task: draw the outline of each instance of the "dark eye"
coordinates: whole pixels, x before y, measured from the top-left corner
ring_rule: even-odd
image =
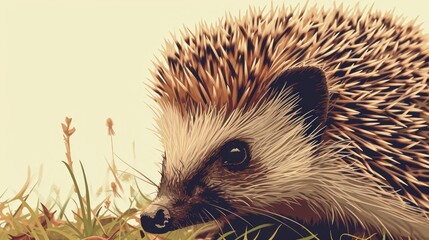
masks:
[[[250,160],[250,155],[248,146],[245,142],[236,140],[226,143],[222,148],[220,154],[220,156],[223,166],[232,171],[243,170],[248,164]]]

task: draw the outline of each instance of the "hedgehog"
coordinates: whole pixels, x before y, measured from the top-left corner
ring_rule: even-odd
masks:
[[[339,5],[327,10],[315,6],[277,7],[273,6],[269,9],[249,8],[244,14],[234,18],[230,13],[212,25],[203,22],[193,31],[187,28],[181,31],[181,36],[167,42],[162,52],[163,58],[154,63],[152,87],[152,96],[156,103],[156,130],[164,149],[160,181],[156,199],[141,213],[141,225],[146,232],[159,234],[202,223],[215,222],[217,226],[215,232],[219,234],[229,229],[248,229],[263,220],[284,223],[273,239],[287,239],[297,232],[289,229],[295,224],[302,224],[322,239],[346,232],[359,237],[386,237],[392,239],[429,239],[429,125],[429,56],[428,39],[416,23],[394,15],[393,11],[385,12],[357,7],[350,8]],[[262,229],[258,239],[268,239],[270,235],[263,235]]]

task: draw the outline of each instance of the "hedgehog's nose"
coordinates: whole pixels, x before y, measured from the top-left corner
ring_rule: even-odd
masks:
[[[141,215],[141,224],[144,230],[150,233],[158,234],[162,234],[167,232],[170,231],[172,225],[171,224],[171,220],[170,215],[168,209],[162,206],[154,204],[151,204]]]

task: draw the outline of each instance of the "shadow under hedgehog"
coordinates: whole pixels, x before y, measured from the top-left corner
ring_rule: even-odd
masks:
[[[168,43],[163,52],[164,60],[157,63],[153,72],[154,99],[159,106],[156,119],[158,132],[165,151],[162,167],[162,175],[156,199],[140,216],[144,230],[151,233],[163,233],[195,224],[217,221],[214,237],[234,229],[238,234],[266,222],[274,223],[274,229],[260,231],[257,239],[268,239],[281,223],[281,227],[274,239],[291,239],[308,236],[310,230],[320,239],[337,238],[344,233],[365,237],[400,239],[429,239],[429,221],[427,216],[429,204],[429,156],[428,99],[429,56],[428,41],[419,28],[391,14],[338,7],[325,11],[316,7],[271,9],[267,13],[251,8],[244,16],[237,18],[229,16],[214,25],[201,24],[195,31],[185,30],[181,38]],[[235,239],[237,235],[233,234],[225,238]]]

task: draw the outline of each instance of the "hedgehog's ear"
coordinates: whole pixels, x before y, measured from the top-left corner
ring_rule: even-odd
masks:
[[[302,114],[306,114],[306,123],[310,123],[310,127],[307,131],[307,133],[311,133],[316,130],[321,130],[325,128],[326,124],[329,99],[329,93],[325,75],[323,71],[316,67],[296,67],[298,68],[293,68],[286,71],[282,74],[271,84],[269,92],[271,96],[273,96],[286,92],[282,89],[291,89],[293,94],[297,94],[300,99],[296,110],[300,111]],[[317,140],[321,141],[320,136]]]

